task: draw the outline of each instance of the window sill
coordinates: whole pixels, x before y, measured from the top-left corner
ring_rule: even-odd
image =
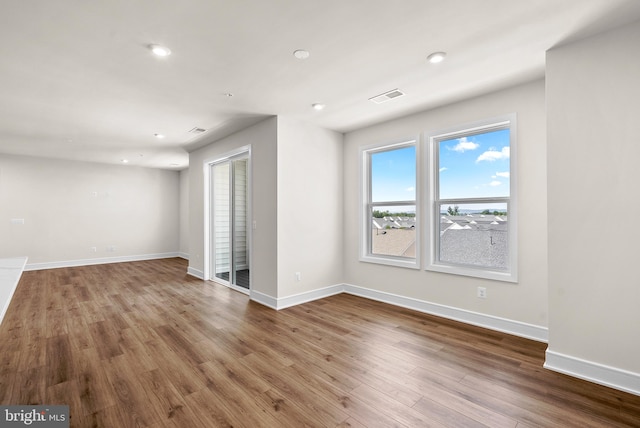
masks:
[[[414,269],[421,269],[417,261],[418,260],[409,259],[395,258],[391,256],[387,257],[381,256],[374,256],[369,255],[365,256],[361,256],[359,260],[362,262],[377,264],[393,266]]]
[[[471,268],[440,264],[429,264],[426,268],[427,271],[431,271],[450,274],[473,277],[483,279],[487,279],[506,282],[517,283],[518,281],[517,274],[514,272],[505,272],[495,271],[478,268]]]

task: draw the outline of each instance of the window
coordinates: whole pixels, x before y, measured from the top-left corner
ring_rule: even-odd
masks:
[[[361,149],[362,173],[361,242],[361,260],[371,262],[417,268],[419,257],[418,253],[419,247],[417,237],[418,222],[417,209],[417,149],[416,141],[412,140],[396,144],[372,147]]]
[[[517,282],[515,171],[515,115],[500,119],[430,135],[428,139],[429,148],[430,186],[429,220],[430,224],[430,255],[426,269],[444,272]]]

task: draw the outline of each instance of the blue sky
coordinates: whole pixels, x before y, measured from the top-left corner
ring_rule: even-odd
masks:
[[[509,130],[505,129],[466,137],[441,141],[439,148],[440,199],[460,198],[509,196],[510,157]],[[415,189],[416,178],[415,147],[408,147],[399,149],[371,154],[372,180],[372,202],[413,200],[416,196]]]
[[[471,136],[467,137],[441,141],[439,149],[439,165],[440,199],[460,198],[509,196],[510,160],[509,130],[505,129]]]
[[[372,202],[416,200],[416,163],[415,159],[416,153],[415,146],[372,154],[371,158],[372,180]]]

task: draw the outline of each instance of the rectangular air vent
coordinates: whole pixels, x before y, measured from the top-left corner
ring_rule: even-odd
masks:
[[[369,98],[369,100],[377,104],[378,104],[397,98],[405,95],[405,93],[398,89],[394,89],[394,90],[389,91],[379,95]]]
[[[206,130],[206,129],[201,128],[197,127],[193,127],[190,131],[187,132],[194,134],[201,134],[207,131]]]

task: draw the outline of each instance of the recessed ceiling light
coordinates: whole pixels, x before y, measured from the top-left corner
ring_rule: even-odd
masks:
[[[434,64],[442,62],[445,58],[447,53],[443,52],[436,52],[431,54],[427,57],[427,59],[430,63]]]
[[[161,57],[165,57],[170,55],[172,51],[168,48],[160,45],[152,44],[148,46],[154,55]]]
[[[314,103],[313,105],[312,103],[312,108],[318,111],[319,111],[325,108],[325,104],[318,103]]]
[[[123,163],[127,163],[130,162],[126,159],[122,159],[121,162]]]
[[[159,139],[162,139],[166,137],[162,134],[157,133],[153,135],[155,136],[155,137]]]
[[[300,49],[294,51],[293,54],[296,58],[302,60],[307,59],[310,55],[310,53],[309,52],[305,50]]]
[[[232,97],[234,96],[233,93],[231,93],[228,92],[223,94],[225,97]]]

